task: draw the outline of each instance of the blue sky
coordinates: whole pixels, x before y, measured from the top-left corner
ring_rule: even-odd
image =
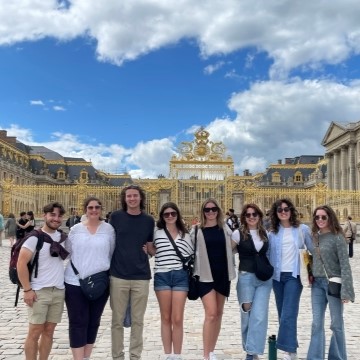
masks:
[[[44,145],[66,156],[82,157],[93,162],[95,167],[110,172],[129,171],[133,176],[154,177],[159,174],[168,174],[168,163],[181,141],[192,141],[194,130],[203,125],[210,132],[212,141],[223,141],[234,160],[237,174],[248,168],[254,173],[264,170],[267,165],[285,157],[325,154],[321,142],[331,121],[346,123],[360,121],[360,27],[357,16],[360,11],[360,3],[354,0],[309,3],[282,1],[271,2],[234,0],[214,0],[195,3],[191,1],[151,1],[109,0],[100,4],[86,1],[18,0],[16,4],[0,0],[0,127],[27,144]]]

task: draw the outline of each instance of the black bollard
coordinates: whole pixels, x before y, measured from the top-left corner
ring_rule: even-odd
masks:
[[[268,337],[268,359],[271,360],[277,360],[277,356],[276,339],[276,335],[272,335]]]

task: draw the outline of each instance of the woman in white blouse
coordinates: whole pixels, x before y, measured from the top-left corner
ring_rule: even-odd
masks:
[[[78,271],[81,278],[84,278],[96,273],[109,270],[111,258],[115,245],[115,233],[113,227],[109,224],[103,221],[101,217],[102,209],[102,203],[97,197],[88,197],[84,203],[84,211],[87,216],[87,220],[73,226],[70,231],[69,236],[66,242],[66,249],[70,252],[71,260]],[[109,296],[109,288],[98,300],[89,300],[84,296],[80,287],[79,280],[69,262],[65,271],[65,300],[67,308],[69,320],[69,331],[70,345],[74,360],[80,360],[89,359],[96,339],[98,329],[103,311]]]

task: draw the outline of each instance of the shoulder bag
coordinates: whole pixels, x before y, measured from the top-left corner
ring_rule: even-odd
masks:
[[[85,278],[81,279],[78,271],[73,264],[72,260],[70,260],[71,265],[73,270],[75,274],[79,279],[81,289],[83,293],[88,300],[96,300],[102,296],[109,288],[110,280],[109,275],[109,271],[104,271],[96,273]]]
[[[187,296],[189,300],[197,300],[199,297],[199,288],[198,290],[199,277],[194,275],[195,265],[195,255],[197,242],[197,238],[198,226],[195,226],[195,235],[194,254],[189,257],[190,258],[185,258],[181,253],[171,235],[165,226],[164,230],[172,245],[176,253],[183,263],[183,268],[187,271],[188,275],[188,284],[189,288]]]
[[[262,281],[266,281],[270,279],[273,276],[274,268],[270,263],[270,262],[267,257],[266,254],[262,255],[256,249],[252,238],[248,239],[251,241],[255,254],[254,256],[255,264],[254,272],[257,278]]]

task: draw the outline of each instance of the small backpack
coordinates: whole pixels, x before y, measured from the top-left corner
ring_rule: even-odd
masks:
[[[21,248],[28,238],[32,236],[37,236],[38,240],[35,251],[35,255],[32,261],[27,264],[28,266],[30,278],[34,269],[35,269],[35,277],[37,277],[38,263],[39,252],[43,246],[44,239],[43,238],[43,232],[40,230],[33,230],[27,235],[23,239],[18,239],[11,249],[10,257],[9,270],[9,277],[11,282],[21,287],[21,284],[18,277],[17,268],[17,263],[19,255]]]
[[[34,255],[31,261],[27,264],[29,272],[29,280],[31,280],[32,273],[35,269],[34,277],[36,278],[38,274],[38,265],[39,253],[43,246],[43,243],[46,242],[51,244],[53,241],[50,236],[49,236],[40,229],[36,229],[29,232],[23,239],[18,239],[11,249],[9,268],[9,276],[10,280],[13,284],[17,285],[17,289],[15,301],[15,308],[17,305],[19,296],[20,288],[22,288],[21,282],[19,281],[17,268],[17,264],[19,255],[21,248],[28,238],[35,235],[38,239]],[[67,238],[67,234],[61,233],[61,239],[59,244],[63,242]]]

